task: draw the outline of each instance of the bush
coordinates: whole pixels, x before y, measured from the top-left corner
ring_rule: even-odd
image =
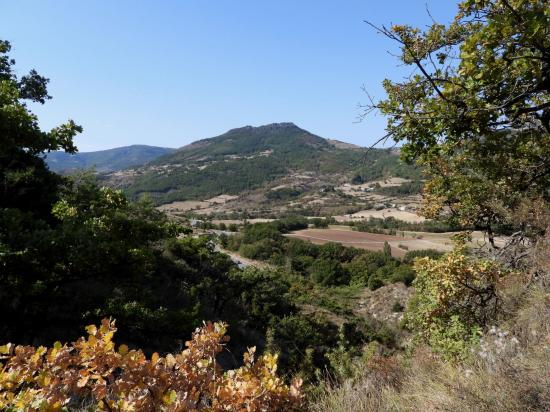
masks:
[[[329,224],[327,219],[321,218],[313,218],[315,219],[311,219],[310,221],[314,226],[316,228],[328,228]]]
[[[406,308],[399,302],[395,302],[392,307],[392,311],[397,313],[398,312],[404,312],[402,311]]]
[[[272,190],[268,191],[265,195],[267,199],[272,200],[288,200],[293,199],[299,197],[302,193],[301,189],[295,188],[280,188],[282,189]]]
[[[344,268],[350,276],[350,284],[359,285],[363,286],[367,284],[369,276],[369,272],[364,262],[364,260],[359,257],[354,259],[350,262],[343,264]]]
[[[258,223],[250,225],[245,225],[243,230],[243,234],[242,243],[250,244],[264,239],[269,239],[276,240],[282,238],[281,233],[277,227],[277,226],[271,223]]]
[[[120,345],[116,351],[112,338],[116,330],[112,321],[104,320],[99,328],[93,325],[86,327],[89,337],[80,339],[72,345],[57,343],[51,348],[5,345],[0,347],[6,366],[0,373],[3,390],[0,394],[0,407],[4,410],[59,410],[63,407],[76,410],[118,410],[122,411],[141,410],[235,410],[240,409],[274,411],[299,409],[304,401],[299,390],[301,382],[295,380],[289,388],[280,377],[276,377],[277,356],[266,354],[255,359],[255,347],[245,353],[243,366],[235,370],[222,372],[215,358],[224,348],[226,325],[222,323],[208,324],[196,330],[184,351],[175,355],[169,354],[162,358],[155,352],[149,360],[141,350],[129,350],[126,345]]]
[[[367,284],[370,290],[375,290],[383,286],[384,286],[384,282],[382,278],[381,278],[379,274],[374,274],[369,277],[368,282]]]
[[[415,273],[413,269],[410,265],[403,264],[397,267],[393,273],[390,277],[390,281],[393,283],[400,282],[404,283],[407,287],[411,285],[415,278]]]
[[[277,241],[270,239],[262,239],[258,241],[251,244],[242,244],[239,249],[239,253],[244,257],[252,259],[264,260],[268,260],[276,254],[280,252]]]
[[[310,266],[310,273],[314,281],[324,286],[331,286],[347,284],[349,283],[349,276],[338,261],[333,259],[318,259]]]
[[[428,257],[432,259],[436,259],[440,258],[443,254],[443,252],[438,251],[434,249],[421,249],[423,250],[418,250],[408,251],[405,255],[403,259],[404,264],[405,263],[411,263],[415,260],[413,259],[424,257]]]
[[[278,317],[282,317],[293,313],[296,309],[294,305],[289,301],[288,295],[290,286],[277,271],[248,267],[243,270],[232,270],[229,275],[231,282],[226,294],[231,297],[231,304],[235,305],[246,314],[246,318],[238,319],[239,326],[247,326],[257,330],[265,329],[268,324]]]
[[[417,276],[413,283],[416,291],[409,304],[406,315],[407,326],[416,333],[418,338],[430,344],[434,350],[447,358],[460,358],[466,356],[469,345],[475,342],[479,329],[495,318],[499,308],[499,299],[497,295],[497,286],[500,279],[506,272],[494,261],[476,260],[465,255],[464,245],[460,244],[451,252],[447,253],[437,260],[426,258],[416,260],[414,266]]]
[[[271,324],[266,335],[266,350],[272,353],[278,353],[281,369],[294,373],[299,372],[304,378],[311,379],[315,377],[315,369],[322,367],[326,364],[325,352],[336,343],[337,330],[335,325],[323,318],[315,316],[291,315],[283,318]]]

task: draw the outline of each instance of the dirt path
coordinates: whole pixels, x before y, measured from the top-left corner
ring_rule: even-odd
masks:
[[[272,268],[272,266],[268,263],[256,260],[246,258],[242,256],[236,252],[227,250],[226,249],[218,248],[218,251],[228,255],[240,268],[244,268],[250,266],[263,269],[268,268]]]

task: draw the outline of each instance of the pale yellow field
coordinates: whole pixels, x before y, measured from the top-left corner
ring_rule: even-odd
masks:
[[[376,210],[366,210],[357,212],[349,215],[345,215],[335,216],[333,217],[339,222],[346,222],[364,219],[368,219],[369,217],[378,218],[382,218],[393,217],[397,219],[412,223],[424,222],[425,218],[420,216],[413,212],[407,211],[401,211],[395,208],[386,208],[388,209]]]
[[[157,209],[162,211],[175,212],[183,212],[193,210],[198,208],[199,209],[204,208],[209,206],[209,203],[204,201],[177,201],[171,203],[158,206]]]

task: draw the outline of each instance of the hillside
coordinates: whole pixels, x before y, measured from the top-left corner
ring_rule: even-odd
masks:
[[[56,151],[48,153],[45,158],[50,169],[56,172],[70,173],[79,170],[94,168],[99,172],[110,172],[125,169],[129,167],[142,165],[162,155],[172,152],[174,149],[144,145],[132,145],[130,146],[98,151],[69,154],[63,151]]]
[[[373,179],[389,176],[407,177],[417,174],[413,167],[402,164],[393,151],[386,149],[371,150],[366,158],[364,149],[332,140],[328,140],[313,134],[291,123],[276,123],[258,127],[248,126],[231,130],[219,136],[197,141],[176,151],[157,158],[148,165],[124,172],[113,173],[105,177],[111,185],[124,188],[127,194],[136,199],[147,194],[158,204],[189,200],[202,200],[223,194],[236,195],[259,188],[267,189],[281,185],[292,187],[305,184],[309,187],[348,182],[354,177]]]

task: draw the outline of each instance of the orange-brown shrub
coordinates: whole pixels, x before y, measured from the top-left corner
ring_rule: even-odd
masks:
[[[116,329],[113,321],[104,320],[99,328],[92,325],[87,327],[88,337],[83,337],[71,345],[55,343],[53,348],[5,345],[0,347],[1,359],[6,363],[0,367],[0,410],[37,410],[86,409],[114,411],[191,411],[200,410],[223,411],[264,411],[297,410],[303,406],[303,397],[300,391],[301,382],[295,381],[289,386],[276,375],[277,356],[267,354],[254,359],[254,347],[244,354],[244,366],[236,370],[222,371],[216,362],[216,356],[223,348],[228,338],[225,334],[227,326],[222,323],[206,324],[195,331],[191,340],[186,343],[187,349],[178,354],[162,357],[155,353],[148,359],[141,350],[129,350],[126,345],[121,345],[116,349],[112,339]]]

